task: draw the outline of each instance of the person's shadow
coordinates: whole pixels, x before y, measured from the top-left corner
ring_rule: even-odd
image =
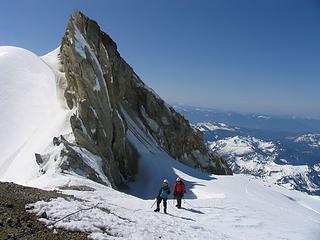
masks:
[[[185,220],[191,221],[195,222],[195,220],[191,218],[186,217],[182,217],[174,215],[170,213],[166,214],[172,217],[179,218]]]
[[[180,208],[190,212],[198,214],[203,214],[205,213],[199,210],[197,210],[193,208],[188,208],[182,207]]]

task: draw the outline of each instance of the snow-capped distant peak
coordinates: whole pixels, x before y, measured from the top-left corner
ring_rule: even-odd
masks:
[[[305,134],[303,135],[291,138],[289,139],[291,139],[295,142],[305,143],[311,147],[316,148],[320,148],[320,134]]]
[[[276,146],[271,142],[265,141],[254,137],[250,137],[234,136],[235,137],[230,137],[220,140],[212,142],[209,142],[209,144],[210,148],[214,150],[216,152],[222,155],[231,154],[237,156],[241,156],[245,154],[253,153],[257,152],[266,153],[270,153],[275,152],[276,148]]]
[[[255,117],[257,118],[267,120],[271,119],[271,117],[263,115],[259,115]]]
[[[208,130],[211,131],[221,130],[228,131],[235,131],[235,128],[230,127],[223,123],[207,122],[203,123],[198,123],[194,125],[194,129],[195,128],[203,132]]]

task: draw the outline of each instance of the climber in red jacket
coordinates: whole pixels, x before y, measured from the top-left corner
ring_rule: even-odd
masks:
[[[177,200],[177,204],[176,206],[177,208],[181,208],[181,201],[184,194],[185,192],[186,194],[185,185],[182,180],[178,177],[175,182],[174,185],[173,190],[174,196]]]

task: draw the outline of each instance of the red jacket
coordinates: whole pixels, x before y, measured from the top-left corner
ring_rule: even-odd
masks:
[[[177,181],[174,183],[173,192],[176,193],[184,193],[186,192],[184,183],[181,181]]]

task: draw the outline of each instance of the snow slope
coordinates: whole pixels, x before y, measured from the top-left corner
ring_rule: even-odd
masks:
[[[39,175],[39,168],[35,160],[35,153],[41,153],[50,147],[53,137],[70,131],[69,118],[70,112],[62,107],[57,97],[57,75],[53,69],[40,58],[31,52],[21,48],[7,46],[5,47],[0,47],[0,69],[1,73],[0,80],[1,85],[0,94],[0,108],[1,112],[0,125],[0,140],[2,153],[0,160],[0,179],[3,181],[13,181],[17,183],[23,184]],[[47,61],[51,59],[51,65],[57,65],[57,50],[46,56]]]
[[[131,184],[128,193],[122,193],[74,174],[67,174],[43,175],[31,184],[46,189],[62,189],[63,193],[75,196],[76,198],[65,199],[61,198],[46,202],[41,201],[34,204],[32,212],[40,215],[44,210],[50,219],[40,219],[49,226],[89,232],[92,239],[216,239],[228,239],[241,240],[269,239],[317,240],[320,233],[320,199],[297,191],[291,191],[275,185],[270,185],[260,180],[241,175],[229,176],[219,176],[205,174],[196,169],[190,168],[172,159],[164,152],[159,149],[150,136],[140,130],[139,123],[136,119],[130,119],[128,114],[123,114],[129,124],[128,137],[133,144],[138,147],[140,156],[139,171],[136,181]],[[188,189],[182,209],[176,209],[174,200],[170,199],[168,203],[168,214],[154,213],[151,206],[164,178],[168,179],[171,186],[178,175],[183,179]],[[54,224],[58,220],[81,209],[92,208],[92,209],[75,214]],[[85,185],[88,190],[81,191],[71,189],[84,189]]]
[[[40,215],[44,210],[50,218],[40,220],[49,225],[65,216],[78,210],[93,207],[93,209],[81,212],[56,223],[53,227],[90,232],[91,239],[232,239],[237,240],[244,239],[248,240],[265,239],[317,240],[320,233],[320,199],[295,191],[290,191],[274,185],[269,186],[258,180],[239,175],[233,176],[216,176],[203,174],[193,169],[188,169],[179,163],[173,168],[170,162],[164,162],[161,167],[148,169],[150,175],[173,171],[188,183],[188,193],[181,209],[176,209],[174,200],[168,200],[168,215],[153,212],[151,206],[154,200],[144,200],[92,182],[86,179],[70,175],[53,179],[38,179],[42,187],[62,185],[64,189],[86,186],[91,187],[93,191],[61,190],[63,193],[75,196],[76,200],[72,198],[66,200],[61,198],[46,202],[38,202],[34,204],[33,212]],[[156,192],[161,184],[151,181],[148,187]]]

